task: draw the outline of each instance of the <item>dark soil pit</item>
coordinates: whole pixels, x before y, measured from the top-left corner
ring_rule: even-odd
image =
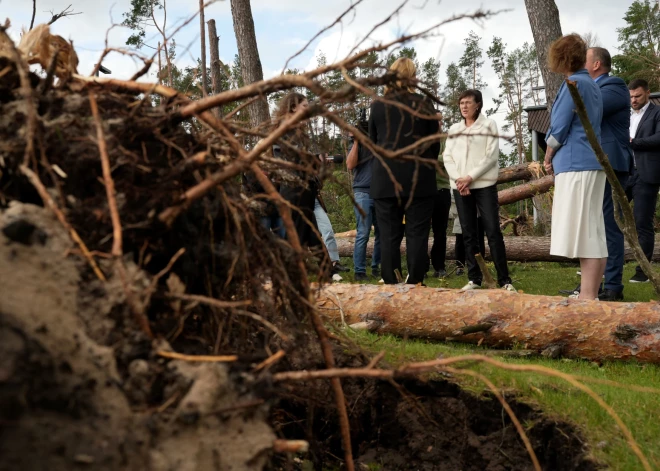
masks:
[[[405,380],[397,385],[387,382],[359,381],[344,381],[351,421],[354,457],[358,463],[356,468],[365,470],[478,471],[533,470],[533,465],[523,443],[509,417],[495,398],[487,394],[481,398],[464,391],[453,382],[440,380]],[[320,384],[308,384],[311,405],[307,406],[296,399],[290,399],[280,405],[271,422],[278,433],[291,439],[296,437],[309,440],[312,446],[309,458],[317,470],[338,469],[339,457],[343,457],[339,429],[328,386]],[[508,396],[507,401],[524,427],[543,470],[596,470],[605,468],[590,457],[588,448],[574,425],[549,418],[539,411]],[[280,464],[270,469],[287,469],[286,465]]]

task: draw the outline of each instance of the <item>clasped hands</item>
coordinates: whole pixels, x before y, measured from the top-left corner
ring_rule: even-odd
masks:
[[[462,177],[456,180],[456,185],[460,195],[462,196],[466,196],[470,195],[470,191],[469,186],[473,181],[472,177],[468,175],[469,176]]]

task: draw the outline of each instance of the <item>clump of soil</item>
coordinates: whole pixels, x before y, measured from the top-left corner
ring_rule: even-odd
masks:
[[[363,469],[410,471],[451,471],[455,470],[476,471],[533,470],[532,462],[515,428],[497,400],[489,395],[477,397],[449,381],[408,379],[397,384],[381,381],[350,380],[343,383],[348,396],[354,453]],[[336,460],[335,456],[341,456],[341,439],[331,404],[333,400],[320,385],[311,384],[302,402],[298,388],[275,413],[272,420],[277,432],[288,437],[308,439],[312,445],[310,457],[318,471]],[[554,470],[596,470],[604,468],[593,460],[577,429],[572,424],[548,419],[542,412],[508,396],[507,400],[519,419],[526,427],[526,431],[543,469]]]

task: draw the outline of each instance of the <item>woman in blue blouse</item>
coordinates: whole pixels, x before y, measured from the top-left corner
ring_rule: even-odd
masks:
[[[580,299],[596,299],[608,256],[602,207],[606,177],[587,138],[585,131],[575,111],[575,106],[567,86],[563,82],[552,108],[550,129],[545,140],[548,144],[545,159],[545,167],[548,172],[555,174],[555,189],[552,214],[551,254],[571,258],[579,258],[582,272]],[[562,74],[569,80],[575,82],[579,93],[585,105],[589,119],[600,142],[600,125],[603,113],[601,92],[584,67],[587,49],[586,44],[578,34],[571,34],[558,39],[549,47],[549,66],[554,72]]]

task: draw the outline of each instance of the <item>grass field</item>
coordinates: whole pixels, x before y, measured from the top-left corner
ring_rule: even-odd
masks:
[[[656,365],[645,365],[632,362],[615,362],[600,364],[593,362],[566,359],[552,360],[540,357],[524,358],[498,357],[505,363],[546,366],[573,375],[585,378],[584,382],[618,413],[631,432],[654,469],[660,469],[660,367]],[[515,396],[525,402],[538,406],[548,415],[577,424],[586,439],[595,458],[616,470],[641,470],[642,466],[611,417],[591,398],[564,381],[539,374],[511,372],[486,365],[472,364],[469,368],[485,375],[510,397]],[[350,336],[361,348],[374,353],[386,351],[386,361],[391,365],[473,353],[485,353],[484,349],[475,346],[417,340],[404,340],[391,336],[380,336],[372,334],[351,332]],[[575,265],[551,263],[510,263],[511,273],[517,290],[531,294],[558,295],[558,289],[573,289],[579,281]],[[624,270],[625,301],[648,301],[657,299],[650,284],[631,284],[627,281],[634,272],[634,264],[628,264]],[[441,280],[428,278],[426,284],[431,287],[461,288],[468,278],[451,275]],[[479,394],[486,390],[485,385],[475,378],[462,376],[453,378],[465,388]],[[618,382],[621,386],[595,383],[602,380]],[[345,282],[353,282],[352,273],[342,274]],[[343,259],[342,263],[352,267],[351,259]],[[656,391],[639,391],[640,388],[656,388]],[[377,283],[377,279],[368,282]]]

